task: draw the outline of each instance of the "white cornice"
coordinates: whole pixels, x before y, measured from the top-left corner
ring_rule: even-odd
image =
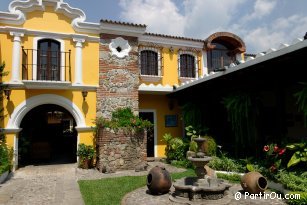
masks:
[[[151,43],[158,44],[164,46],[170,46],[182,48],[183,47],[194,48],[199,49],[203,49],[204,43],[190,40],[177,39],[173,38],[162,37],[158,36],[143,35],[139,37],[139,40],[140,44],[143,43]]]
[[[158,93],[163,93],[167,94],[172,92],[173,91],[173,87],[169,85],[166,85],[164,86],[160,84],[156,85],[152,84],[147,85],[144,83],[143,83],[139,86],[138,91],[141,93],[153,93],[151,94]]]
[[[72,84],[71,82],[65,81],[46,81],[34,80],[36,81],[28,80],[22,80],[22,82],[20,83],[6,83],[5,81],[4,85],[5,85],[12,89],[34,89],[32,90],[39,89],[58,90],[79,90],[96,91],[99,86],[97,85],[90,85],[84,84],[80,85]]]
[[[15,0],[9,4],[9,12],[0,12],[0,23],[15,25],[22,25],[26,20],[26,13],[38,10],[41,11],[45,11],[45,6],[54,6],[54,11],[62,14],[68,17],[72,20],[71,24],[74,29],[79,32],[93,33],[98,34],[100,29],[100,23],[90,23],[85,21],[86,17],[85,13],[81,10],[77,8],[70,7],[67,3],[63,2],[63,0],[29,0],[25,1]]]
[[[125,25],[115,24],[103,22],[101,22],[100,25],[100,32],[103,33],[109,34],[122,35],[138,37],[142,36],[145,32],[146,31],[146,27],[140,27]]]
[[[61,33],[45,31],[36,30],[20,28],[16,27],[4,26],[0,27],[0,33],[7,32],[20,32],[29,35],[44,37],[49,37],[66,39],[79,38],[85,39],[86,41],[95,42],[99,42],[99,37],[80,34],[68,33]]]

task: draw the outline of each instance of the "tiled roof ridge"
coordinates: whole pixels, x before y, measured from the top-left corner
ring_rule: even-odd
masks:
[[[100,22],[107,23],[122,25],[130,26],[141,27],[147,27],[147,25],[143,24],[137,24],[129,22],[116,21],[107,19],[101,19]]]
[[[204,42],[205,41],[201,39],[189,38],[190,37],[175,36],[163,34],[152,33],[146,32],[145,35],[156,36],[161,37],[172,38],[177,39],[188,40],[200,42]]]

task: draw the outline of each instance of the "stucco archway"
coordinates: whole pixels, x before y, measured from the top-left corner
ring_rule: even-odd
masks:
[[[73,117],[75,121],[77,126],[75,127],[77,131],[90,129],[86,126],[85,119],[82,112],[80,110],[75,104],[66,98],[58,95],[50,94],[43,94],[41,95],[34,96],[27,99],[21,103],[16,107],[11,115],[7,125],[6,130],[10,132],[16,133],[14,140],[14,158],[13,156],[14,165],[13,169],[15,170],[18,166],[18,132],[20,132],[20,125],[22,121],[26,114],[34,108],[41,105],[48,104],[52,104],[60,106],[66,109]],[[77,138],[77,145],[79,142],[79,134]]]
[[[77,125],[77,129],[87,128],[86,126],[84,117],[82,113],[78,107],[72,102],[68,100],[68,99],[58,95],[50,94],[44,94],[42,95],[38,95],[27,99],[17,106],[14,110],[8,122],[6,129],[19,129],[20,125],[21,122],[24,116],[32,109],[40,105],[47,104],[53,104],[58,105],[64,108],[71,113],[75,120]]]

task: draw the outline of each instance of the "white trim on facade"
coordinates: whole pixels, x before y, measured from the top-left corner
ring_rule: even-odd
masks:
[[[45,11],[45,6],[54,6],[54,11],[62,14],[70,18],[72,20],[71,24],[75,31],[81,32],[99,34],[100,27],[100,23],[95,23],[85,22],[86,16],[82,10],[76,8],[70,7],[70,5],[62,0],[29,0],[25,1],[15,0],[9,4],[9,12],[0,12],[0,16],[1,18],[0,22],[6,24],[18,25],[22,25],[26,20],[26,14],[36,10],[41,11]]]
[[[146,50],[152,51],[157,53],[158,67],[158,74],[157,76],[153,76],[153,78],[157,77],[161,77],[163,76],[162,73],[163,73],[162,68],[162,64],[161,60],[162,62],[161,53],[161,49],[153,48],[155,47],[146,46],[142,46],[140,47],[139,48],[139,68],[141,71],[141,52],[144,51],[148,51]],[[148,78],[143,78],[149,80],[151,79],[148,79],[150,76],[146,75],[142,75],[141,73],[141,79],[142,77],[142,76],[147,77],[148,77]],[[157,81],[152,81],[155,82]],[[159,80],[161,80],[160,78]]]
[[[145,33],[146,27],[139,27],[127,25],[113,24],[114,23],[101,22],[100,25],[101,30],[99,31],[102,33],[119,35],[130,36],[140,37],[141,36]]]
[[[203,60],[202,63],[202,74],[203,76],[208,75],[208,62],[207,51],[203,50],[202,53]]]
[[[178,74],[179,78],[182,78],[184,82],[186,77],[181,77],[180,74],[180,59],[181,55],[186,54],[193,56],[194,56],[195,70],[195,78],[188,78],[191,79],[197,79],[199,75],[198,66],[199,68],[198,64],[199,60],[198,62],[198,57],[196,53],[194,52],[182,50],[179,50],[178,55]]]
[[[157,136],[157,131],[158,133],[157,126],[157,111],[154,109],[140,109],[139,112],[152,113],[153,113],[154,117],[154,157],[157,157],[158,155],[158,151]]]
[[[129,52],[131,51],[131,46],[129,44],[128,40],[126,40],[121,37],[117,37],[117,38],[111,40],[111,44],[110,42],[109,47],[112,56],[114,55],[119,58],[123,58],[127,56],[129,56]]]
[[[175,48],[183,48],[185,47],[189,48],[193,48],[202,50],[204,45],[204,42],[200,42],[191,40],[178,39],[172,38],[163,37],[146,35],[143,35],[139,37],[139,42],[140,44],[145,43],[151,43],[158,44],[164,47],[169,47],[171,46]]]
[[[12,70],[11,68],[12,73],[11,82],[14,83],[20,83],[20,66],[21,68],[20,64],[21,58],[20,59],[21,43],[21,37],[25,36],[24,35],[24,33],[20,32],[10,32],[10,35],[13,36],[13,41],[12,58]]]
[[[142,84],[138,86],[140,87],[138,89],[139,93],[153,93],[151,94],[158,93],[163,93],[167,94],[172,92],[173,91],[173,87],[169,85],[166,85],[164,86],[160,84],[156,85],[152,84],[147,85],[144,83],[142,83]]]
[[[64,108],[69,112],[71,113],[74,118],[76,122],[77,126],[76,128],[86,128],[85,118],[84,118],[83,114],[77,106],[72,102],[66,98],[63,97],[58,95],[50,94],[42,94],[44,95],[39,95],[31,97],[27,99],[18,105],[14,110],[7,124],[6,130],[7,129],[19,129],[22,120],[27,113],[34,108],[40,105],[47,104],[53,104],[58,105]]]
[[[46,36],[42,37],[34,37],[33,40],[33,76],[33,80],[37,80],[37,55],[38,45],[38,41],[45,39],[51,39],[59,42],[60,44],[61,60],[61,64],[60,79],[61,81],[65,81],[65,66],[64,68],[65,62],[65,44],[64,40],[56,38],[55,38],[52,36]]]
[[[74,84],[77,85],[82,85],[83,83],[83,65],[82,67],[83,60],[82,51],[83,45],[82,45],[85,41],[85,39],[81,38],[73,38],[73,41],[76,43],[75,48],[76,46],[75,53],[75,80]]]
[[[0,33],[17,32],[21,32],[27,35],[31,35],[39,37],[47,37],[57,39],[71,39],[77,37],[86,39],[86,41],[93,42],[99,42],[100,40],[100,38],[95,36],[91,36],[83,34],[67,33],[52,32],[48,31],[44,31],[29,29],[15,27],[7,26],[0,26]]]

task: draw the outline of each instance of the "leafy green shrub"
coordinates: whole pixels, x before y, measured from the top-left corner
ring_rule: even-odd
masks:
[[[271,173],[277,173],[281,166],[282,160],[284,158],[284,154],[286,150],[287,149],[283,147],[279,147],[276,143],[272,143],[267,145],[266,144],[263,148],[264,153],[265,151],[265,165]]]
[[[307,193],[305,192],[291,192],[288,194],[299,196],[297,195],[301,196],[297,199],[288,199],[287,202],[289,205],[306,205],[307,203]]]
[[[237,183],[241,181],[241,176],[237,174],[229,174],[217,173],[217,178],[218,178],[230,181],[231,182]]]
[[[176,167],[185,168],[193,168],[193,166],[191,162],[192,161],[190,161],[186,159],[181,161],[176,160],[172,160],[171,162],[171,166],[172,165]]]
[[[93,158],[95,154],[95,150],[93,145],[86,145],[82,143],[78,145],[77,156],[81,157],[82,158],[91,159]]]
[[[213,159],[207,165],[213,169],[221,171],[238,172],[245,172],[245,168],[243,165],[236,161],[232,159],[225,156],[221,156],[223,157],[213,157]]]
[[[202,136],[198,133],[201,133],[197,131],[193,128],[194,127],[190,125],[190,126],[185,127],[186,133],[186,135],[190,138],[190,142],[189,149],[191,151],[197,152],[198,146],[197,148],[197,144],[193,139],[201,136],[202,137],[206,139],[206,140],[204,143],[204,150],[206,155],[212,156],[216,156],[217,145],[213,137],[209,136]],[[206,129],[208,128],[203,128]]]
[[[213,137],[209,136],[204,136],[205,140],[206,138],[205,145],[205,151],[206,155],[211,156],[216,156],[217,145]]]
[[[5,172],[8,171],[10,171],[11,167],[12,157],[12,153],[13,153],[12,149],[9,148],[6,143],[5,140],[0,140],[0,175]]]
[[[185,142],[180,138],[173,137],[171,134],[167,133],[163,136],[163,141],[167,142],[166,143],[165,153],[166,157],[166,161],[170,164],[173,160],[182,161],[186,160],[186,153],[188,150],[189,143]]]
[[[97,128],[96,127],[96,132],[101,126],[110,128],[114,130],[122,129],[126,131],[128,133],[136,133],[145,129],[149,129],[153,127],[152,123],[147,120],[144,120],[137,116],[132,112],[131,108],[127,107],[128,108],[120,108],[112,112],[112,116],[111,120],[109,120],[101,118],[96,119],[95,123]]]
[[[287,165],[288,168],[292,166],[294,166],[301,162],[302,163],[303,161],[306,165],[307,161],[307,141],[304,141],[300,143],[295,143],[287,145],[286,148],[289,150],[294,151],[293,155],[292,156]]]
[[[94,158],[95,154],[95,149],[93,145],[86,145],[83,143],[82,143],[78,145],[77,156],[79,156],[80,157],[79,162],[79,167],[82,168],[86,168],[86,169],[92,166],[92,159]],[[85,164],[88,163],[87,165]]]
[[[291,172],[281,171],[277,176],[278,181],[282,183],[286,188],[291,190],[294,191],[300,191],[307,192],[307,172],[301,173],[297,173]]]

